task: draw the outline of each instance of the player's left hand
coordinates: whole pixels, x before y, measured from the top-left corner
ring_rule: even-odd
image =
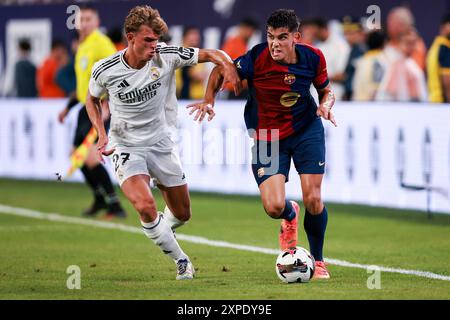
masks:
[[[203,102],[199,102],[188,105],[186,108],[189,109],[191,108],[189,115],[192,115],[195,111],[194,121],[197,121],[202,122],[206,115],[206,114],[210,115],[208,117],[208,121],[210,121],[214,118],[215,114],[212,104],[204,101]]]
[[[317,109],[317,116],[319,116],[325,119],[325,120],[329,120],[336,128],[337,126],[337,124],[333,114],[330,107],[329,107],[324,104],[320,104],[318,108]]]

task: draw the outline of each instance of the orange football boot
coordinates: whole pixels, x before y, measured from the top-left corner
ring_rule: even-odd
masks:
[[[315,273],[314,271],[313,279],[329,279],[330,277],[330,275],[326,267],[326,266],[325,262],[321,261],[315,261]]]
[[[279,244],[282,251],[287,249],[291,247],[296,247],[297,241],[298,220],[300,208],[298,204],[294,201],[290,201],[293,207],[296,214],[295,218],[291,221],[287,221],[286,219],[282,219],[280,231],[279,236]]]

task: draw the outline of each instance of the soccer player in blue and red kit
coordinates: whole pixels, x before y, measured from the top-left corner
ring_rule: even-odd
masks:
[[[325,59],[321,51],[305,44],[297,44],[299,20],[293,10],[280,9],[272,13],[266,22],[267,42],[257,45],[244,55],[233,61],[241,79],[247,81],[249,95],[245,109],[245,121],[250,133],[254,139],[252,168],[255,179],[258,184],[264,209],[269,216],[276,219],[282,219],[279,240],[281,250],[297,246],[297,224],[300,208],[296,202],[287,200],[285,196],[285,184],[288,180],[291,158],[300,177],[303,201],[305,207],[304,226],[308,238],[311,254],[315,257],[316,265],[315,278],[329,279],[329,273],[323,261],[323,246],[328,214],[321,198],[321,186],[325,164],[325,147],[324,130],[321,117],[336,125],[331,109],[335,100],[329,84]],[[202,120],[208,113],[210,121],[214,116],[215,96],[223,84],[222,67],[216,67],[210,75],[204,101],[189,106],[192,113],[196,112],[195,120]],[[312,83],[319,94],[320,103],[318,107],[309,91]]]

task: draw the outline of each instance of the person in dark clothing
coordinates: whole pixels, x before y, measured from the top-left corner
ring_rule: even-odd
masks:
[[[31,47],[30,43],[28,39],[23,39],[19,41],[19,52],[20,58],[15,65],[14,72],[14,82],[15,92],[17,97],[24,97],[28,98],[37,96],[36,79],[36,68],[30,60]]]
[[[366,35],[359,20],[355,18],[349,17],[348,16],[343,18],[343,29],[346,40],[351,47],[351,49],[348,60],[345,70],[344,75],[344,100],[352,100],[352,85],[355,72],[355,64],[358,59],[363,56],[366,51],[365,39]]]
[[[71,46],[71,53],[69,61],[66,65],[59,69],[56,75],[56,84],[63,89],[67,96],[72,97],[76,96],[76,82],[75,65],[75,61],[74,61],[79,42],[77,33],[72,37]]]

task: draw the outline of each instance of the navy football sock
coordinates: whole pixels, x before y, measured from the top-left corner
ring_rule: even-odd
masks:
[[[306,232],[308,239],[311,253],[316,261],[323,261],[323,248],[325,232],[327,224],[328,218],[328,214],[325,206],[322,213],[318,215],[313,215],[306,211],[304,221],[304,228]]]
[[[288,221],[292,221],[295,217],[296,213],[290,201],[286,200],[285,203],[285,207],[281,215],[280,214],[280,218],[284,219]]]

